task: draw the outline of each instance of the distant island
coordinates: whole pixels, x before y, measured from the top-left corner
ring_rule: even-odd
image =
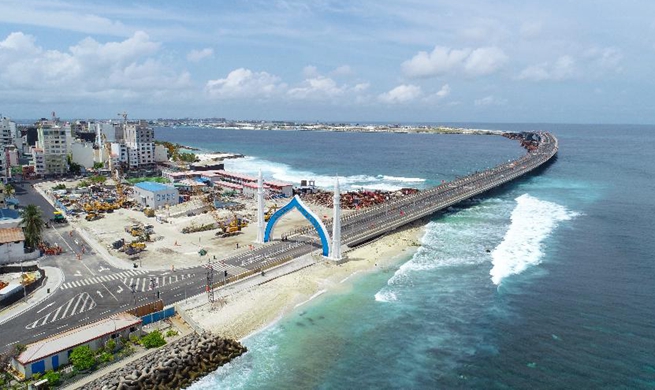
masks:
[[[359,124],[337,123],[310,123],[279,121],[234,121],[221,118],[212,118],[208,119],[159,119],[150,121],[150,125],[162,127],[200,127],[220,129],[262,130],[271,131],[321,131],[344,132],[369,132],[378,133],[382,132],[393,133],[424,133],[449,134],[494,135],[499,135],[505,132],[498,130],[476,129],[442,126],[387,124]]]

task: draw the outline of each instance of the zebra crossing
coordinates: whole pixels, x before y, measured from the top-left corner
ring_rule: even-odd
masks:
[[[175,274],[156,276],[136,277],[125,277],[123,280],[123,284],[128,287],[129,291],[131,291],[133,285],[135,292],[143,292],[152,290],[152,281],[155,281],[154,287],[161,287],[181,281],[189,278],[194,275],[190,273],[185,274],[181,273],[175,273]]]
[[[132,276],[143,275],[149,271],[143,270],[129,270],[120,273],[114,274],[110,274],[87,279],[63,283],[61,286],[61,289],[75,288],[77,287],[121,279]]]
[[[92,309],[96,307],[96,303],[92,297],[86,292],[84,292],[72,298],[35,321],[27,325],[25,329],[32,329],[43,326],[49,323],[69,317]]]

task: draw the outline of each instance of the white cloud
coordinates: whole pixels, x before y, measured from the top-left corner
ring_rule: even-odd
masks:
[[[109,93],[116,98],[136,96],[140,94],[148,97],[158,91],[186,88],[190,85],[190,76],[187,72],[178,73],[154,57],[160,49],[160,44],[152,41],[145,32],[138,32],[123,41],[100,43],[91,38],[86,38],[70,47],[68,51],[48,50],[38,46],[34,37],[16,31],[0,42],[0,89],[30,91],[37,91],[35,101],[56,97],[76,100],[86,100],[93,97],[105,99]]]
[[[440,98],[444,98],[448,96],[450,94],[451,90],[450,86],[447,84],[446,84],[442,86],[442,87],[436,94],[436,96]]]
[[[500,105],[504,105],[508,104],[506,99],[494,97],[495,96],[491,95],[480,99],[476,99],[474,102],[475,106],[487,106]]]
[[[329,73],[333,76],[348,76],[353,74],[354,73],[350,66],[346,65],[343,65],[336,68],[332,71]]]
[[[379,100],[385,103],[392,104],[409,102],[418,98],[422,94],[422,90],[419,86],[402,84],[398,86],[387,92],[380,94],[378,97]]]
[[[592,62],[592,66],[601,72],[606,71],[620,73],[623,69],[621,65],[623,58],[622,50],[612,47],[607,47],[605,48],[593,48],[586,51],[584,55],[586,59]]]
[[[319,76],[319,73],[316,66],[310,65],[304,67],[302,73],[305,78],[311,78]]]
[[[211,48],[205,48],[201,50],[191,50],[187,55],[187,60],[191,62],[199,62],[204,59],[213,57],[215,51]]]
[[[506,63],[508,58],[500,48],[494,47],[484,47],[473,50],[467,48],[463,49],[453,49],[440,46],[436,46],[434,50],[430,53],[423,51],[419,52],[412,58],[402,63],[401,67],[403,71],[407,76],[417,78],[423,78],[432,77],[458,71],[462,72],[470,76],[478,76],[487,75],[496,72]]]
[[[368,83],[358,83],[353,87],[353,91],[358,92],[362,92],[366,90],[370,87],[370,84]]]
[[[280,82],[280,78],[265,72],[254,72],[248,69],[240,68],[232,71],[224,78],[220,79],[210,80],[206,83],[205,89],[209,96],[217,98],[267,98],[280,93],[286,89],[286,84]]]
[[[330,98],[342,95],[345,91],[345,87],[336,85],[338,84],[333,79],[319,75],[319,76],[307,79],[298,87],[290,89],[287,93],[289,97],[296,99],[317,99]]]
[[[575,59],[570,56],[567,55],[559,57],[553,64],[547,62],[527,67],[519,74],[518,79],[522,80],[539,81],[560,81],[573,78],[577,74],[576,63]]]
[[[501,68],[506,63],[508,58],[501,49],[494,47],[487,47],[485,48],[479,48],[472,51],[465,61],[464,66],[465,71],[470,75],[477,76],[487,75],[495,72]]]
[[[444,99],[448,96],[449,96],[451,92],[451,88],[448,84],[444,84],[439,91],[436,92],[427,96],[422,100],[426,102],[427,103],[436,103]]]

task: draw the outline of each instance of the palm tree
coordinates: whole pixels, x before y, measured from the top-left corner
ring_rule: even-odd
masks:
[[[41,241],[42,233],[45,225],[40,208],[33,204],[29,204],[21,212],[22,221],[21,219],[21,225],[23,228],[25,236],[25,244],[27,248],[35,248]]]
[[[15,194],[15,189],[9,184],[5,184],[4,187],[4,191],[6,195],[6,197],[10,198],[11,197]]]

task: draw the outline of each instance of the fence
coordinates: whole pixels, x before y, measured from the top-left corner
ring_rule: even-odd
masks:
[[[143,326],[171,317],[176,314],[175,307],[169,307],[167,309],[151,313],[141,317]]]

